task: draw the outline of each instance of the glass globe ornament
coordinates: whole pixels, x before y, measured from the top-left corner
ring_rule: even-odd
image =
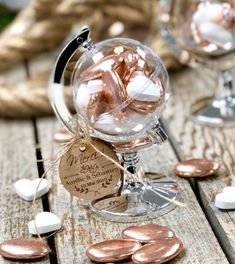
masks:
[[[234,53],[235,49],[235,10],[234,1],[226,0],[183,0],[179,1],[173,0],[160,0],[158,4],[158,22],[162,34],[170,48],[173,55],[177,57],[179,61],[192,67],[197,68],[203,67],[214,71],[218,77],[218,87],[220,92],[219,96],[212,96],[212,98],[203,98],[194,103],[191,112],[192,119],[202,124],[218,127],[227,127],[235,125],[235,98],[233,88],[233,78],[231,71],[235,65]],[[206,70],[202,74],[207,75]]]
[[[76,134],[78,127],[82,130],[84,126],[88,126],[90,135],[111,143],[117,153],[121,164],[133,177],[125,173],[124,181],[114,189],[114,193],[120,188],[120,195],[126,197],[127,206],[122,210],[117,211],[105,208],[98,208],[95,201],[90,202],[90,209],[112,220],[119,221],[134,221],[144,216],[153,216],[173,207],[171,201],[178,198],[179,190],[175,180],[171,179],[153,180],[148,179],[139,163],[138,150],[157,144],[161,144],[168,138],[160,125],[159,119],[165,107],[169,94],[169,81],[167,72],[161,60],[151,49],[132,39],[124,38],[109,39],[92,45],[89,36],[89,29],[85,28],[66,46],[57,59],[50,83],[50,96],[51,102],[57,116],[72,134]],[[78,124],[75,118],[68,110],[64,101],[63,88],[63,78],[64,70],[70,58],[79,48],[84,50],[74,67],[71,80],[74,108],[81,118]]]

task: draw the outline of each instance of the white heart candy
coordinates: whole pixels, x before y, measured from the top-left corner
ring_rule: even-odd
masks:
[[[215,198],[215,206],[220,209],[235,209],[235,187],[231,186],[229,186],[224,188],[222,193],[217,194]]]
[[[90,95],[97,92],[102,91],[102,80],[91,80],[87,82],[87,84],[82,83],[78,89],[76,97],[76,104],[77,104],[79,109],[86,110],[88,104],[90,99]]]
[[[29,222],[28,223],[28,229],[30,234],[35,234],[33,235],[39,234],[43,234],[55,231],[55,230],[59,230],[61,227],[61,222],[59,218],[54,214],[50,212],[42,212],[38,214],[37,214],[35,218],[36,219]]]
[[[228,186],[224,188],[223,191],[225,193],[231,193],[235,194],[235,187],[233,186]]]
[[[126,117],[121,120],[116,120],[113,115],[110,114],[106,115],[108,114],[101,115],[99,119],[94,123],[94,127],[98,129],[96,130],[101,130],[107,132],[111,134],[123,134],[128,133],[131,131],[135,133],[139,132],[143,129],[146,124],[150,123],[151,119],[151,116],[147,115],[143,115],[135,112],[131,110],[130,110],[126,112]]]
[[[217,24],[208,22],[204,22],[206,23],[201,23],[198,27],[198,29],[203,39],[204,39],[221,47],[222,47],[226,44],[231,43],[229,44],[234,45],[234,38],[232,33],[228,30],[227,30],[223,27]]]
[[[129,97],[140,101],[153,102],[155,102],[159,100],[161,94],[160,93],[160,88],[156,85],[148,78],[142,73],[138,74],[136,74],[133,78],[128,84],[126,90]]]
[[[36,198],[39,198],[45,194],[49,191],[49,184],[47,180],[38,178],[38,179],[33,180],[23,179],[19,180],[14,184],[15,192],[22,198],[27,201],[31,201],[34,199],[35,191],[36,193]]]
[[[197,11],[194,13],[192,18],[193,22],[197,24],[198,26],[200,23],[207,22],[215,22],[223,17],[223,7],[221,4],[217,3],[201,3],[198,7]]]

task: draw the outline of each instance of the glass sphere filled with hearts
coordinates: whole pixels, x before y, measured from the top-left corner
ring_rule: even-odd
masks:
[[[83,116],[88,124],[94,129],[94,134],[103,139],[113,142],[119,142],[120,140],[129,141],[144,133],[148,127],[158,120],[163,110],[166,101],[169,95],[169,89],[167,73],[160,58],[151,50],[137,41],[125,38],[116,38],[103,41],[93,46],[91,50],[85,52],[78,61],[73,71],[72,80],[74,103],[77,112]]]

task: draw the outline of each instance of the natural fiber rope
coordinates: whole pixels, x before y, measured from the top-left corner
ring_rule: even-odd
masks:
[[[147,35],[151,35],[150,44],[163,58],[166,65],[170,67],[178,65],[174,59],[170,56],[165,44],[158,34],[155,26],[156,6],[156,0],[141,1],[133,0],[126,0],[124,1],[116,0],[34,0],[31,5],[21,12],[14,21],[0,36],[0,71],[8,68],[14,65],[18,62],[24,61],[29,59],[37,54],[56,49],[74,27],[76,29],[86,24],[90,26],[92,30],[92,38],[94,42],[109,37],[108,32],[110,25],[117,21],[121,21],[125,24],[124,35],[135,38],[139,36],[139,31],[144,32],[139,38],[145,39]],[[47,83],[49,73],[38,74],[36,78],[32,78],[14,86],[5,87],[0,87],[0,116],[5,117],[26,117],[46,115],[52,112],[48,99]],[[74,60],[72,60],[68,67],[65,78],[69,79]]]

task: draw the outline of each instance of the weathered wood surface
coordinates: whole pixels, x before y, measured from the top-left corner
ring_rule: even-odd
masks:
[[[189,116],[191,106],[196,100],[205,96],[212,95],[216,90],[217,85],[216,80],[212,75],[208,76],[208,72],[203,70],[199,71],[187,69],[171,76],[172,94],[164,115],[169,131],[173,137],[178,154],[181,159],[196,157],[204,157],[216,160],[222,165],[218,176],[196,181],[194,183],[206,214],[221,245],[228,257],[231,263],[235,263],[235,211],[221,211],[214,206],[215,195],[221,192],[224,186],[235,184],[235,128],[215,128],[202,126],[190,120]]]
[[[184,242],[186,249],[184,253],[171,263],[196,263],[200,264],[209,263],[229,263],[221,248],[221,245],[231,263],[235,263],[235,231],[234,227],[235,217],[235,211],[220,211],[214,207],[214,197],[225,186],[235,183],[235,158],[234,135],[235,129],[212,129],[198,125],[188,119],[191,104],[198,98],[213,94],[216,83],[213,79],[213,74],[207,72],[201,77],[198,72],[187,69],[171,75],[172,95],[164,115],[166,124],[173,140],[158,149],[154,148],[148,151],[147,156],[143,151],[142,158],[145,169],[163,173],[171,177],[173,165],[180,159],[202,156],[218,160],[222,165],[218,176],[198,181],[191,181],[195,193],[193,192],[187,180],[176,178],[182,190],[182,201],[186,202],[188,206],[182,209],[178,208],[166,215],[152,221],[171,227]],[[33,214],[43,211],[41,200],[37,200],[37,210],[33,213],[32,204],[21,200],[12,189],[13,184],[17,179],[24,178],[35,179],[38,175],[35,150],[35,137],[33,123],[29,121],[10,121],[0,120],[0,151],[1,155],[0,170],[0,188],[1,192],[0,209],[0,242],[13,237],[28,236],[27,224]],[[60,183],[57,166],[46,176],[53,186],[49,194],[49,204],[50,210],[58,215],[63,222],[64,230],[55,235],[56,249],[57,258],[46,258],[39,263],[90,264],[85,255],[86,248],[92,243],[119,236],[122,229],[129,224],[114,223],[105,221],[85,208],[85,206],[79,205],[77,199],[70,196]],[[58,149],[52,142],[54,133],[59,127],[54,118],[37,120],[37,130],[42,150],[45,169],[49,166]],[[10,73],[9,77],[3,73],[0,77],[0,84],[12,78],[14,82],[24,78],[27,74],[34,75],[39,70],[50,69],[51,55],[40,57],[28,64],[28,74],[24,66]],[[200,198],[204,212],[203,212],[194,194]],[[13,263],[0,257],[0,263]],[[205,213],[209,220],[209,224],[206,219]],[[151,163],[148,158],[151,154]]]
[[[33,123],[30,121],[6,121],[2,119],[0,121],[0,153],[1,157],[0,164],[0,243],[9,239],[21,237],[29,237],[28,231],[27,222],[33,219],[34,215],[42,211],[42,203],[40,199],[36,201],[36,206],[32,206],[32,203],[23,200],[14,192],[14,188],[13,186],[14,182],[22,178],[33,179],[38,178],[38,173],[36,160],[35,143],[35,139]],[[15,262],[8,261],[0,257],[0,264],[13,263],[17,263]],[[48,256],[39,263],[49,263],[49,259]]]
[[[82,263],[86,264],[91,263],[85,256],[85,250],[92,243],[114,238],[119,237],[122,229],[131,224],[109,222],[92,213],[83,206],[79,204],[77,199],[69,195],[60,182],[58,171],[58,166],[55,166],[53,170],[47,176],[52,183],[52,189],[49,195],[50,207],[52,212],[56,213],[62,220],[64,224],[64,231],[56,235],[57,258],[59,263]],[[188,204],[186,208],[177,208],[169,213],[151,221],[169,226],[175,231],[177,235],[183,242],[186,248],[185,252],[171,263],[228,263],[202,211],[188,182],[182,179],[177,179],[182,191],[182,201]],[[172,176],[171,172],[174,164],[178,161],[169,143],[166,143],[163,147],[157,148],[152,148],[142,154],[142,158],[145,169],[163,173],[168,176]],[[38,123],[39,139],[42,149],[42,157],[47,160],[55,158],[55,154],[59,149],[52,145],[53,136],[58,127],[57,122],[53,122],[53,119],[41,119]],[[45,167],[49,166],[50,162],[46,162]]]

